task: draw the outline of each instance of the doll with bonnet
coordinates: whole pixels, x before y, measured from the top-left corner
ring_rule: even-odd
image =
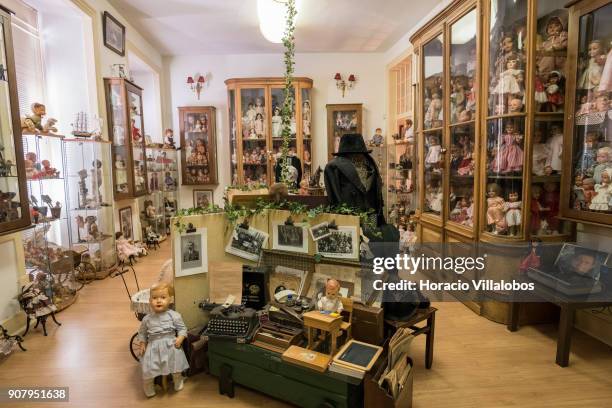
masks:
[[[151,397],[156,395],[154,381],[155,377],[172,374],[175,391],[179,391],[183,388],[184,378],[181,373],[190,367],[181,346],[187,335],[187,330],[180,313],[170,309],[170,305],[173,301],[174,291],[173,287],[167,283],[158,283],[151,287],[149,300],[151,312],[143,318],[138,334],[138,339],[140,343],[141,365],[143,380],[143,388],[146,396]]]

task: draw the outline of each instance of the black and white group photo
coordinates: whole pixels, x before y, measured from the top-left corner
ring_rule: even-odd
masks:
[[[305,224],[291,224],[279,223],[274,226],[273,245],[273,249],[282,250],[305,253],[308,253],[308,243],[307,230]]]
[[[249,260],[258,261],[262,248],[267,243],[268,235],[266,232],[251,228],[246,229],[238,225],[234,230],[231,238],[226,248],[226,252]]]
[[[329,224],[328,222],[325,222],[315,225],[310,228],[310,232],[313,240],[316,241],[320,239],[329,235],[330,235],[330,231]]]
[[[357,256],[358,245],[357,240],[357,231],[355,227],[338,227],[338,230],[331,230],[329,235],[316,241],[317,247],[317,252],[323,256],[330,257],[347,259],[356,258]]]

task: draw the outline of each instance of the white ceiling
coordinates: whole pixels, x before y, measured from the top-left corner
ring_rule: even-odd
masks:
[[[256,0],[108,0],[163,55],[232,54],[247,53],[272,53],[282,51],[282,45],[271,43],[264,39],[259,30]],[[302,0],[298,10],[296,34],[296,52],[384,52],[439,4],[442,0]]]

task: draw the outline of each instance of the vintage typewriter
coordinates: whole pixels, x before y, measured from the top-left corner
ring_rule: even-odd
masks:
[[[206,302],[202,302],[199,307],[205,310],[210,310],[209,322],[203,331],[202,336],[208,339],[219,339],[233,341],[240,343],[246,343],[250,340],[258,324],[258,318],[255,310],[241,305],[219,305]]]

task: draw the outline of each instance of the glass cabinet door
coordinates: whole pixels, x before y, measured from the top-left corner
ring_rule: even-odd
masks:
[[[443,132],[442,127],[444,123],[443,102],[443,80],[444,76],[443,67],[444,54],[443,49],[443,36],[442,34],[423,45],[423,90],[424,132],[424,176],[425,184],[423,212],[440,215],[442,210],[443,192],[443,152],[442,148],[443,138]]]
[[[310,88],[306,89],[301,89],[301,101],[302,105],[301,109],[302,123],[302,135],[303,151],[302,158],[303,174],[302,178],[308,180],[312,173],[312,127],[311,90]]]
[[[241,112],[242,150],[243,182],[248,185],[259,184],[268,184],[268,162],[267,125],[265,97],[265,88],[240,89]]]
[[[285,101],[284,92],[284,88],[271,88],[271,105],[272,111],[271,124],[272,148],[271,159],[273,176],[275,173],[276,160],[281,157],[283,140],[282,135],[283,128],[282,125],[282,111]],[[294,103],[291,108],[292,112],[291,120],[290,124],[291,138],[289,142],[289,155],[297,156],[297,131],[295,101],[295,92],[294,88],[292,94]]]
[[[129,171],[128,166],[130,154],[129,150],[128,129],[125,119],[125,107],[122,95],[123,85],[119,82],[110,82],[108,88],[110,103],[110,111],[112,127],[111,132],[114,169],[114,193],[119,196],[130,194]]]
[[[476,75],[477,71],[477,10],[473,9],[450,26],[450,60],[449,64],[450,86],[449,110],[450,116],[450,134],[449,191],[450,195],[448,213],[448,220],[463,225],[471,229],[473,224],[475,173],[474,151],[475,145],[475,127],[477,84]]]
[[[27,202],[23,199],[25,191],[25,182],[20,182],[19,176],[23,178],[23,174],[18,174],[17,162],[22,163],[21,146],[17,146],[13,126],[13,109],[17,109],[16,94],[11,99],[11,85],[8,80],[14,78],[14,72],[9,73],[9,69],[13,69],[9,62],[7,48],[9,46],[7,37],[11,34],[4,29],[10,29],[10,22],[0,13],[0,232],[11,230],[29,224],[29,216],[26,211]]]
[[[583,217],[592,221],[612,224],[612,109],[610,102],[612,89],[612,24],[612,4],[607,4],[578,17],[578,28],[574,33],[579,33],[576,65],[575,112],[573,123],[573,139],[571,156],[573,165],[572,177],[564,183],[573,184],[569,188],[569,203],[565,203],[577,218]]]
[[[232,89],[228,91],[229,117],[230,139],[230,167],[231,185],[239,185],[238,170],[238,161],[237,154],[238,156],[237,143],[237,128],[236,117],[235,94],[235,90]]]
[[[139,195],[146,194],[147,189],[146,170],[145,144],[144,137],[143,120],[142,116],[143,112],[141,96],[134,92],[128,90],[127,94],[129,106],[130,130],[132,148],[134,187],[134,195]]]
[[[487,178],[484,193],[485,208],[484,227],[488,233],[518,238],[522,236],[523,190],[525,136],[525,74],[527,26],[527,0],[519,0],[512,2],[501,0],[491,0],[490,7],[488,86],[488,115],[486,125],[486,159],[485,163]]]

